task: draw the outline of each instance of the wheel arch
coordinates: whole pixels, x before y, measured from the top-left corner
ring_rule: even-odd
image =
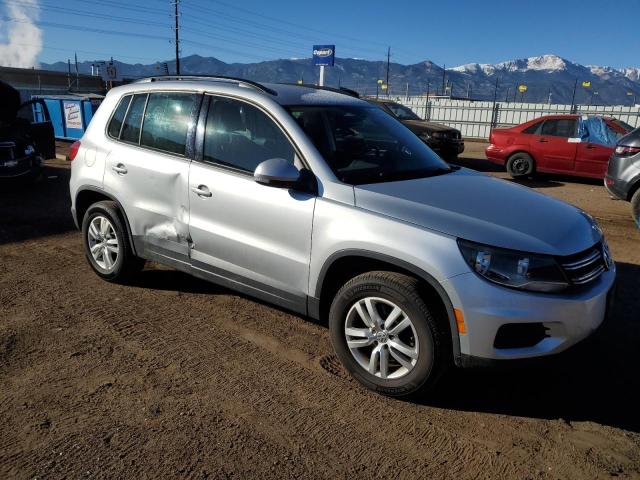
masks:
[[[84,215],[91,205],[100,201],[113,201],[116,205],[126,229],[129,242],[132,252],[136,255],[135,245],[133,241],[133,237],[128,218],[124,209],[116,197],[96,187],[90,186],[82,186],[77,192],[75,200],[75,205],[74,220],[77,226],[81,228]]]
[[[437,306],[446,317],[447,325],[443,325],[450,333],[454,361],[458,366],[460,355],[460,343],[453,305],[447,293],[437,280],[427,272],[410,263],[391,256],[371,251],[355,249],[337,251],[327,259],[321,268],[315,290],[309,306],[309,316],[318,319],[327,319],[332,299],[340,288],[350,279],[365,272],[379,270],[390,271],[403,274],[417,278],[421,284],[422,292],[428,299],[437,301]]]
[[[626,200],[630,202],[633,197],[633,196],[640,188],[640,174],[636,176],[629,182],[631,183],[631,187],[629,189]]]
[[[509,153],[505,158],[504,164],[506,168],[506,165],[511,158],[517,154],[519,154],[523,153],[531,157],[534,162],[534,167],[536,166],[537,160],[534,154],[530,151],[526,150],[522,148],[519,148]]]

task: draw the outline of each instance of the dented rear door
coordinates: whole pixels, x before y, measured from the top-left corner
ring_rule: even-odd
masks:
[[[189,207],[188,181],[190,158],[188,145],[192,127],[191,117],[197,110],[198,97],[194,94],[178,92],[155,92],[148,95],[136,95],[130,105],[118,139],[107,157],[104,181],[105,188],[115,194],[127,215],[138,254],[153,253],[177,259],[187,260],[189,251],[188,236]]]

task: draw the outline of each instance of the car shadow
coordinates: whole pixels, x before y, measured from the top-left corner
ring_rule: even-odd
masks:
[[[640,266],[619,262],[616,294],[609,319],[595,335],[565,353],[526,368],[492,369],[456,369],[444,378],[436,392],[430,396],[412,400],[420,404],[456,410],[548,419],[561,419],[568,423],[576,421],[590,421],[640,433],[640,413],[636,391],[640,391],[639,361],[640,341],[640,298],[637,293],[640,289]]]
[[[35,181],[29,181],[22,179],[0,179],[0,245],[64,233],[75,229],[70,210],[71,204],[69,190],[69,182],[70,172],[69,168],[46,165],[42,177]]]
[[[195,294],[232,294],[233,292],[215,284],[174,269],[150,262],[148,266],[142,271],[137,274],[127,282],[127,286],[162,291],[170,291]]]
[[[504,168],[485,159],[470,158],[461,156],[455,160],[450,163],[466,168],[467,168],[481,172],[505,172]]]

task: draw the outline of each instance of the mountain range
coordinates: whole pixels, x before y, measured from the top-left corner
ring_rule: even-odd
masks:
[[[575,104],[630,105],[640,98],[640,68],[617,69],[591,65],[581,65],[555,55],[543,55],[493,64],[473,63],[446,69],[428,60],[412,65],[391,63],[389,67],[389,90],[392,95],[412,95],[425,94],[428,89],[431,94],[450,94],[455,97],[466,97],[482,100],[493,100],[495,94],[499,101],[514,100],[532,102],[571,103],[576,82]],[[313,65],[311,59],[280,59],[254,63],[225,63],[213,57],[191,56],[181,58],[181,73],[185,75],[219,75],[240,77],[263,82],[294,83],[300,79],[307,83],[317,83],[319,69]],[[368,95],[376,95],[378,79],[386,82],[386,62],[347,58],[336,58],[335,67],[327,67],[325,81],[326,85],[347,87]],[[163,74],[165,61],[151,64],[131,64],[114,61],[120,77],[130,79]],[[58,71],[67,71],[69,64],[62,62],[50,64],[41,64],[41,68]],[[78,63],[79,72],[90,74],[92,61]],[[167,61],[168,72],[175,73],[175,61]],[[527,89],[524,94],[518,91],[518,85],[526,85]],[[590,82],[590,87],[583,87],[582,82]]]

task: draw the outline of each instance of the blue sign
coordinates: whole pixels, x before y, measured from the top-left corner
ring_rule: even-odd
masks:
[[[335,45],[313,45],[313,58],[315,66],[333,66],[335,57]]]

